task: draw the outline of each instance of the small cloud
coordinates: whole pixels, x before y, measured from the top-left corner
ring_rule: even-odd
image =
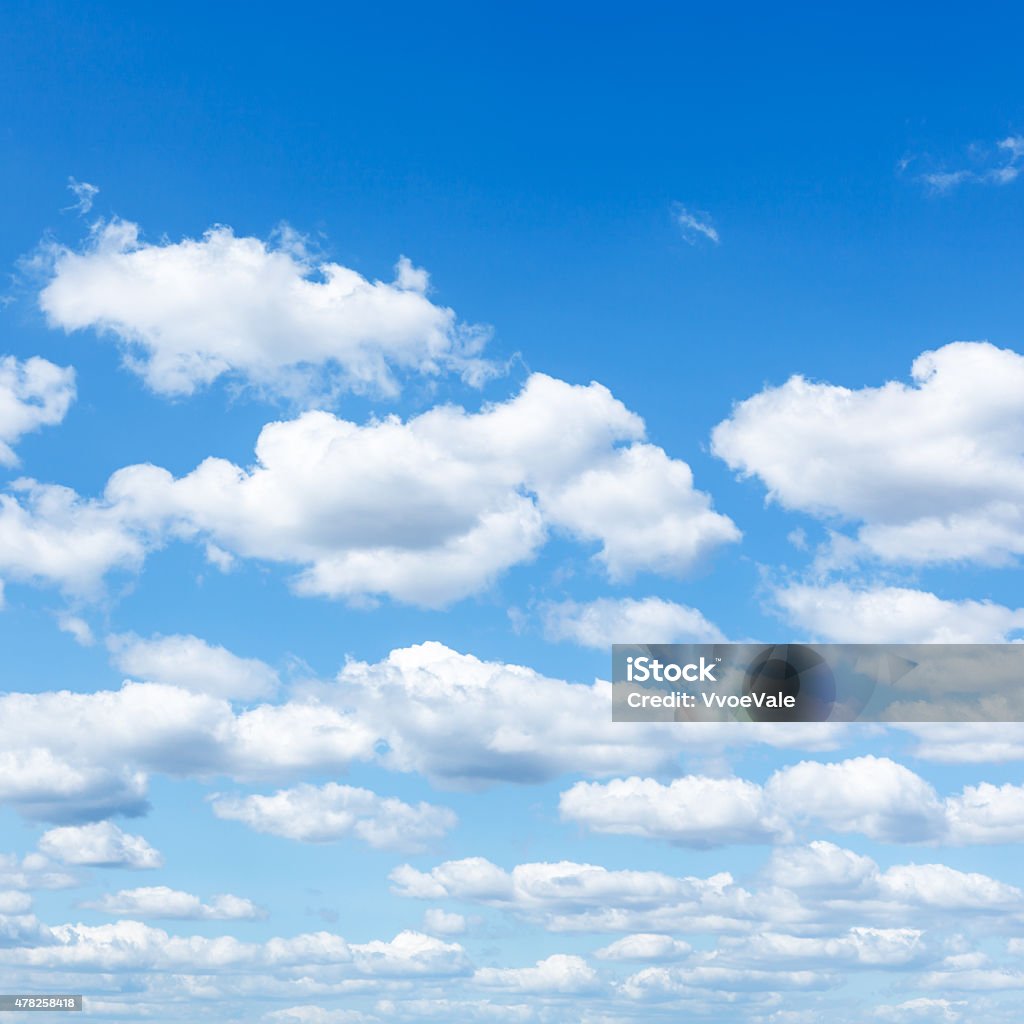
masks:
[[[712,221],[710,215],[702,211],[689,209],[680,203],[674,203],[672,209],[673,218],[680,229],[683,239],[693,246],[703,237],[709,240],[717,246],[720,242],[720,236]]]
[[[58,626],[60,630],[71,635],[77,643],[83,646],[92,646],[95,642],[95,638],[88,623],[80,617],[67,613],[62,613],[58,618]]]
[[[67,188],[74,194],[75,202],[64,210],[76,210],[81,215],[87,214],[92,208],[94,201],[100,190],[97,186],[87,182],[79,182],[73,176],[69,176]]]
[[[969,166],[952,169],[941,167],[919,173],[915,177],[925,185],[930,193],[938,195],[948,194],[963,185],[969,184],[1003,186],[1014,182],[1024,170],[1024,136],[1012,135],[999,140],[993,145],[974,144],[968,148],[965,161]],[[901,174],[917,163],[924,162],[925,158],[903,158],[898,165]]]

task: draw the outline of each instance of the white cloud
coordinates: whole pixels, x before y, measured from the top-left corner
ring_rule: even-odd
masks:
[[[612,775],[626,765],[645,774],[675,769],[680,753],[678,727],[671,723],[636,723],[626,729],[610,720],[611,685],[601,680],[589,686],[545,677],[526,667],[478,660],[433,642],[394,651],[379,663],[348,662],[332,683],[304,685],[302,692],[285,701],[238,709],[225,699],[157,683],[126,682],[117,690],[0,694],[0,720],[6,739],[0,758],[0,799],[30,817],[63,824],[145,812],[148,780],[152,773],[209,780],[221,775],[245,782],[289,782],[310,774],[336,775],[357,761],[373,761],[392,771],[423,773],[438,785],[467,789],[503,782],[530,783],[565,774]],[[756,726],[741,731],[728,725],[693,728],[688,748],[721,751],[731,744],[818,745],[835,741],[835,729]]]
[[[707,878],[675,877],[656,871],[610,870],[602,866],[568,861],[517,864],[509,873],[484,858],[473,857],[443,863],[426,872],[402,864],[390,873],[393,891],[400,896],[423,900],[454,899],[512,911],[522,917],[539,921],[552,931],[681,931],[716,931],[747,927],[757,910],[749,893],[735,885],[731,875],[722,872]]]
[[[794,584],[774,591],[774,600],[791,621],[824,641],[854,643],[989,644],[1005,643],[1011,633],[1024,629],[1024,608],[1013,609],[988,601],[942,599],[929,592],[899,587],[854,587],[843,582],[824,585]]]
[[[192,635],[155,636],[147,640],[130,634],[108,636],[107,646],[117,667],[135,679],[165,684],[218,697],[249,700],[274,694],[280,680],[275,670],[259,659],[239,657],[221,646],[214,646]]]
[[[60,367],[40,357],[33,357],[21,362],[13,356],[2,356],[0,360],[0,466],[14,466],[19,461],[12,447],[21,437],[42,427],[56,425],[62,422],[76,396],[75,371],[70,367]]]
[[[690,210],[681,204],[675,203],[672,208],[673,217],[683,237],[690,244],[694,246],[702,237],[716,245],[720,243],[720,236],[709,215],[701,211]]]
[[[520,968],[479,968],[472,978],[477,985],[525,994],[574,994],[594,991],[599,985],[598,975],[583,958],[575,955],[555,954],[537,962],[535,966]]]
[[[654,780],[636,777],[612,780],[606,784],[579,782],[560,796],[559,809],[563,819],[581,823],[596,832],[664,838],[679,844],[702,848],[738,842],[767,842],[776,837],[785,827],[757,784],[734,778],[720,779],[686,775],[665,785]]]
[[[685,845],[703,847],[739,842],[768,842],[784,838],[798,825],[822,825],[840,832],[856,831],[876,840],[890,842],[927,841],[943,837],[947,827],[946,808],[932,787],[913,772],[889,759],[867,756],[830,764],[806,761],[778,770],[763,786],[741,779],[686,776],[665,784],[650,778],[615,779],[605,783],[579,782],[560,796],[561,817],[584,824],[594,831],[662,839]]]
[[[0,890],[0,915],[16,915],[29,913],[32,906],[32,898],[25,892],[14,890]]]
[[[164,886],[142,887],[105,894],[97,900],[84,903],[85,907],[120,917],[152,919],[205,920],[251,920],[266,916],[251,900],[228,894],[215,895],[208,903],[204,903],[195,895]]]
[[[65,612],[58,615],[58,628],[63,632],[67,633],[74,638],[75,642],[82,646],[91,646],[96,642],[91,628],[87,622],[80,617]]]
[[[600,959],[618,961],[637,961],[649,963],[662,961],[667,962],[687,959],[693,948],[687,943],[667,935],[652,933],[636,933],[617,940],[598,950],[595,955]]]
[[[85,693],[0,694],[0,719],[6,730],[6,750],[0,754],[0,799],[16,804],[26,815],[47,820],[84,819],[144,811],[147,777],[150,772],[205,777],[221,774],[247,779],[286,776],[305,770],[341,769],[355,759],[372,758],[375,734],[355,717],[311,700],[260,706],[236,713],[228,701],[159,684],[125,683],[120,690]],[[61,722],[59,733],[54,731],[53,722]]]
[[[838,936],[798,936],[768,932],[731,941],[727,948],[729,959],[739,963],[764,965],[794,963],[809,967],[826,965],[835,962],[848,966],[858,966],[890,968],[921,962],[928,955],[921,930],[912,928],[891,928],[855,927]]]
[[[1024,843],[1024,787],[1007,783],[999,787],[985,782],[975,786],[965,786],[961,794],[947,801],[951,837],[958,843]]]
[[[0,854],[0,889],[23,890],[48,889],[53,890],[71,888],[79,883],[74,875],[56,868],[46,857],[39,853],[32,853],[20,858],[12,854]]]
[[[393,940],[351,944],[339,935],[323,931],[286,938],[274,937],[262,943],[245,943],[232,936],[173,935],[139,921],[123,920],[104,925],[63,924],[45,928],[44,940],[37,945],[16,945],[0,949],[1,964],[71,971],[193,971],[205,974],[227,971],[283,972],[290,977],[289,968],[297,967],[307,972],[312,968],[345,967],[352,976],[392,978],[415,977],[443,977],[467,974],[470,968],[463,947],[412,931],[401,932]]]
[[[478,354],[488,335],[483,329],[458,324],[453,311],[427,299],[427,274],[400,259],[394,282],[372,281],[336,262],[314,262],[295,233],[285,230],[276,244],[249,237],[236,237],[229,227],[213,227],[201,238],[159,243],[142,242],[137,224],[117,220],[97,224],[82,251],[59,247],[51,252],[52,278],[40,293],[39,301],[50,325],[70,332],[87,328],[114,335],[126,349],[126,364],[161,395],[188,395],[225,374],[268,390],[298,395],[313,386],[349,388],[394,394],[398,388],[395,370],[432,374],[454,369],[473,381],[489,373]]]
[[[712,434],[713,451],[744,476],[757,475],[768,488],[769,497],[788,508],[860,523],[857,539],[864,551],[889,562],[926,563],[960,560],[992,564],[1004,563],[1024,551],[1024,457],[1018,440],[1024,427],[1024,355],[981,342],[956,342],[918,356],[912,367],[913,384],[897,382],[854,390],[797,377],[740,402]]]
[[[397,799],[381,797],[370,790],[332,783],[319,787],[305,784],[267,796],[261,795],[218,797],[213,802],[214,813],[220,818],[240,821],[257,831],[308,842],[328,842],[355,836],[376,849],[419,850],[445,835],[456,823],[456,815],[449,809],[421,802],[414,806]]]
[[[153,466],[130,466],[113,475],[106,491],[125,519],[213,543],[221,552],[301,566],[297,592],[361,600],[381,594],[428,606],[444,605],[483,588],[509,567],[533,558],[551,525],[601,547],[596,556],[615,579],[642,570],[684,574],[713,549],[740,536],[731,519],[713,511],[707,494],[694,489],[690,468],[652,445],[640,444],[644,423],[600,385],[575,386],[535,373],[516,397],[473,414],[453,406],[440,406],[404,422],[393,416],[361,426],[320,411],[263,427],[256,446],[257,464],[249,470],[213,457],[179,480]]]
[[[459,653],[435,642],[394,651],[380,663],[349,662],[337,676],[338,692],[356,703],[363,722],[370,722],[388,747],[381,760],[390,769],[421,772],[436,782],[475,788],[500,780],[537,781],[567,772],[602,774],[617,771],[625,762],[649,770],[670,765],[678,757],[678,742],[671,723],[640,723],[625,729],[610,720],[611,688],[605,681],[586,686],[545,677],[526,667],[485,661]]]
[[[39,849],[45,854],[70,865],[106,867],[124,867],[134,869],[151,869],[161,867],[164,859],[143,837],[124,832],[112,822],[104,821],[81,826],[68,826],[55,828],[44,833],[39,841]]]
[[[626,598],[620,599],[603,598],[584,604],[570,601],[549,605],[544,609],[546,635],[553,640],[569,640],[582,646],[604,650],[614,643],[636,642],[653,643],[720,642],[725,639],[720,630],[695,609],[654,597],[641,599]]]
[[[469,961],[461,945],[447,942],[418,932],[405,930],[388,942],[376,940],[364,944],[352,946],[354,966],[364,975],[387,977],[420,976],[435,976],[440,977],[466,974],[469,970]]]
[[[74,195],[75,203],[67,209],[76,210],[81,216],[89,213],[94,203],[95,198],[101,190],[96,186],[87,182],[79,182],[72,176],[68,177],[68,190]]]
[[[945,810],[933,787],[906,767],[888,759],[868,755],[834,763],[806,761],[778,770],[765,784],[767,798],[792,821],[821,824],[839,832],[857,832],[882,842],[911,842],[940,838],[945,828]]]
[[[1009,184],[1017,180],[1024,168],[1024,137],[1011,135],[999,140],[992,146],[972,145],[969,155],[973,158],[971,166],[952,170],[933,170],[919,174],[919,178],[933,194],[946,194],[965,184],[988,185],[1000,186]]]
[[[438,935],[457,935],[462,934],[466,931],[467,923],[464,916],[456,913],[448,912],[440,908],[429,908],[424,915],[424,928],[426,932]]]
[[[97,591],[104,575],[115,569],[133,570],[140,567],[150,544],[142,531],[126,523],[118,508],[105,499],[86,500],[68,488],[22,479],[11,485],[15,495],[0,495],[0,576],[7,579],[55,585],[70,593],[88,596]]]
[[[681,777],[667,784],[652,778],[633,777],[605,782],[578,782],[560,796],[561,818],[582,824],[594,832],[647,837],[695,847],[783,841],[802,828],[824,827],[841,833],[856,832],[880,842],[943,842],[960,845],[1024,841],[1024,786],[980,784],[943,799],[926,780],[891,759],[869,755],[832,763],[805,760],[776,771],[763,786],[737,778]],[[826,889],[852,877],[863,881],[871,875],[870,862],[825,843],[815,843],[806,849],[785,855],[799,860],[776,862],[774,870],[817,880],[792,884]]]
[[[302,1005],[269,1012],[262,1019],[273,1024],[368,1024],[375,1019],[359,1011],[351,1010],[330,1010],[314,1005]]]
[[[944,999],[922,997],[908,1000],[895,1004],[884,1004],[874,1008],[873,1015],[881,1020],[902,1023],[917,1021],[942,1022],[946,1024],[953,1024],[963,1019],[961,1010],[969,1004],[963,1001],[952,1001]]]
[[[213,457],[178,479],[154,465],[132,465],[114,472],[100,498],[87,499],[66,488],[30,480],[16,481],[13,495],[0,496],[0,577],[56,584],[77,595],[95,591],[106,572],[140,567],[147,553],[173,538],[197,542],[220,569],[229,569],[235,558],[251,558],[298,568],[295,591],[364,603],[382,595],[424,606],[439,607],[482,590],[510,567],[533,559],[553,528],[598,549],[594,556],[616,580],[644,570],[677,576],[689,572],[716,548],[741,536],[732,520],[712,509],[710,496],[694,488],[690,467],[643,441],[644,423],[601,385],[575,386],[535,373],[517,396],[474,413],[442,405],[404,422],[393,416],[359,425],[325,412],[308,412],[293,420],[266,424],[256,443],[256,464],[247,468]]]

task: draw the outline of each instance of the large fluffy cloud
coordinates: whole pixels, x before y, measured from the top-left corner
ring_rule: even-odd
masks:
[[[514,398],[474,413],[444,405],[404,422],[394,416],[360,425],[320,411],[264,426],[256,445],[256,463],[248,468],[213,457],[180,478],[152,464],[125,467],[112,475],[101,498],[87,500],[64,488],[27,481],[19,485],[24,497],[5,496],[0,507],[0,575],[55,582],[71,590],[88,589],[110,568],[138,566],[147,551],[175,537],[200,541],[218,562],[233,555],[298,567],[297,592],[359,600],[385,595],[421,605],[440,606],[483,589],[508,568],[533,558],[552,529],[599,549],[594,554],[614,579],[647,570],[675,575],[686,572],[715,548],[740,537],[731,519],[713,510],[709,496],[694,488],[690,467],[643,441],[644,423],[600,385],[576,386],[535,373]]]
[[[89,328],[114,335],[126,348],[126,362],[155,392],[184,396],[226,374],[261,387],[293,394],[309,385],[311,375],[320,383],[393,393],[398,387],[394,370],[434,374],[452,368],[473,379],[488,370],[478,356],[487,332],[459,324],[452,309],[437,306],[427,297],[428,275],[403,258],[397,265],[394,282],[372,281],[338,263],[313,261],[294,232],[284,232],[275,243],[234,235],[229,227],[213,227],[200,239],[153,243],[142,241],[137,224],[117,220],[97,225],[82,251],[59,247],[52,254],[52,277],[39,296],[49,324],[71,331]]]
[[[693,488],[689,467],[642,443],[643,422],[600,385],[575,386],[535,373],[516,397],[473,414],[454,406],[437,407],[406,422],[390,417],[361,426],[321,411],[265,426],[256,445],[257,465],[247,469],[221,459],[209,459],[181,479],[148,465],[123,469],[111,479],[107,496],[141,522],[165,522],[180,534],[200,536],[235,554],[302,566],[296,585],[299,592],[352,598],[383,594],[426,605],[441,605],[480,589],[509,567],[533,557],[550,525],[600,546],[598,556],[616,578],[643,569],[680,573],[719,544],[737,539],[738,532],[730,519],[712,510],[708,496]]]
[[[18,461],[12,446],[25,434],[47,425],[55,425],[63,420],[75,396],[75,373],[73,369],[58,366],[40,357],[34,357],[21,362],[12,356],[5,356],[0,359],[0,465],[14,465]]]
[[[959,559],[998,564],[1024,551],[1024,356],[986,343],[958,342],[922,354],[912,363],[912,384],[892,381],[881,386],[852,389],[797,377],[736,404],[729,418],[714,428],[712,450],[742,475],[760,477],[772,498],[788,508],[859,522],[858,538],[865,549],[881,559],[918,564]]]

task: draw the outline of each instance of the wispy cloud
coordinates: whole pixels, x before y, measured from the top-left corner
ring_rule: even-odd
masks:
[[[720,244],[720,236],[712,221],[711,216],[703,211],[691,210],[679,202],[672,205],[672,215],[681,232],[683,237],[689,244],[694,245],[703,238],[707,239],[716,245]]]
[[[75,199],[74,203],[65,209],[69,211],[75,210],[82,215],[87,214],[92,208],[95,198],[101,190],[91,183],[77,181],[73,176],[69,176],[67,188],[72,192]]]
[[[1012,135],[999,140],[993,145],[973,145],[968,148],[965,161],[967,165],[951,169],[942,167],[917,174],[917,178],[932,194],[948,194],[962,185],[971,184],[1000,186],[1014,182],[1024,170],[1024,135]],[[919,158],[907,158],[900,161],[900,170],[904,171],[917,162]]]

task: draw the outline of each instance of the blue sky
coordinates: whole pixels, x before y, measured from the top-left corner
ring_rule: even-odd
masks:
[[[1004,7],[820,10],[546,7],[229,8],[8,4],[0,34],[2,266],[0,567],[4,677],[0,691],[0,988],[83,992],[94,1018],[316,1024],[441,1021],[631,1022],[1012,1021],[1024,982],[1023,733],[1019,726],[784,727],[725,731],[610,723],[608,647],[615,641],[1009,642],[1023,635],[1018,563],[1024,544],[1024,369],[1020,317],[1024,158],[1018,18]]]

